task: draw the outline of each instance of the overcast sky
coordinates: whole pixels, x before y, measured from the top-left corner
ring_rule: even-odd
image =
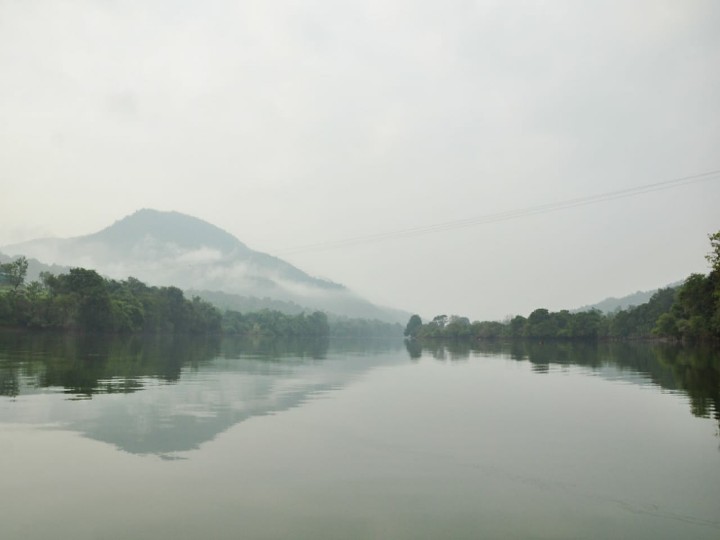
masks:
[[[296,249],[304,246],[484,216],[629,188],[720,169],[720,2],[690,0],[510,2],[364,0],[264,1],[0,0],[0,246],[41,236],[74,236],[92,233],[141,208],[181,211],[217,224],[256,250],[279,255],[307,272],[340,282],[375,302],[431,316],[442,312],[492,320],[542,307],[557,311],[660,286],[706,270],[707,234],[720,229],[720,179],[564,210],[405,238],[397,237],[327,250]]]

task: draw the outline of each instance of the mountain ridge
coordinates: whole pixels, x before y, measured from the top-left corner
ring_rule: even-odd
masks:
[[[280,258],[252,249],[228,232],[202,219],[175,211],[162,211],[144,208],[124,217],[95,233],[69,238],[36,239],[0,248],[2,252],[13,256],[22,255],[45,263],[68,267],[77,266],[94,269],[112,279],[123,279],[133,276],[151,285],[166,286],[172,285],[185,289],[216,291],[242,296],[271,299],[351,317],[374,318],[391,322],[404,322],[405,312],[375,305],[357,295],[341,284],[312,276]]]
[[[189,247],[200,247],[205,244],[197,239],[199,234],[206,240],[213,237],[215,246],[227,250],[240,248],[248,251],[247,246],[234,236],[219,227],[201,219],[175,211],[162,212],[158,210],[143,208],[116,221],[112,224],[97,232],[84,237],[92,239],[102,239],[119,243],[142,240],[138,236],[150,230],[160,239]]]
[[[607,314],[634,306],[638,306],[648,302],[655,293],[661,289],[672,288],[676,288],[683,284],[684,280],[680,280],[655,289],[644,291],[640,291],[619,297],[608,297],[596,303],[580,307],[572,310],[573,313],[588,311],[595,309]]]

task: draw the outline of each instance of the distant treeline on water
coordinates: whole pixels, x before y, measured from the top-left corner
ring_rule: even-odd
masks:
[[[132,277],[121,281],[104,278],[92,269],[74,268],[65,274],[42,273],[39,281],[25,283],[28,262],[23,256],[13,261],[0,265],[0,327],[125,334],[202,334],[219,333],[247,336],[295,337],[319,337],[402,336],[402,325],[361,319],[339,319],[329,322],[327,314],[320,312],[289,314],[271,310],[242,313],[230,310],[222,312],[213,305],[197,297],[188,300],[180,288],[149,286]]]
[[[41,273],[40,280],[25,284],[28,261],[22,257],[0,265],[0,327],[128,334],[197,334],[220,333],[249,336],[292,337],[396,337],[402,334],[402,326],[374,320],[339,318],[329,319],[325,312],[290,314],[269,310],[242,313],[230,310],[224,312],[196,296],[188,300],[180,288],[149,286],[132,277],[121,281],[105,278],[93,270],[74,268],[65,274]],[[709,236],[712,249],[707,258],[712,268],[708,275],[691,274],[681,286],[658,290],[647,303],[608,314],[595,310],[573,313],[567,310],[551,312],[544,308],[536,309],[526,317],[519,315],[504,321],[470,321],[467,317],[440,315],[425,323],[417,314],[411,317],[404,331],[405,336],[412,339],[467,339],[474,340],[497,339],[622,339],[665,338],[680,340],[720,340],[720,231]]]
[[[720,232],[710,235],[711,253],[706,257],[712,266],[709,275],[693,274],[686,279],[683,285],[658,290],[647,303],[637,306],[607,314],[594,310],[573,313],[567,310],[552,312],[542,308],[534,310],[528,317],[518,315],[504,322],[492,321],[479,321],[471,322],[467,317],[440,315],[425,323],[418,315],[411,316],[404,333],[408,338],[427,339],[470,339],[474,340],[527,338],[539,340],[546,339],[635,339],[658,338],[693,341],[720,341]]]

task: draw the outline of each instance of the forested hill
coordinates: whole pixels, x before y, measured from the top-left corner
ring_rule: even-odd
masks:
[[[572,310],[573,313],[581,312],[585,311],[598,310],[604,313],[609,313],[636,306],[649,302],[653,295],[661,289],[654,289],[647,291],[640,291],[621,297],[609,297],[595,304],[583,306],[579,308]],[[676,288],[682,285],[683,281],[678,281],[661,288]]]
[[[612,338],[625,339],[659,337],[682,340],[720,341],[720,232],[710,235],[711,251],[707,258],[712,268],[708,275],[692,274],[679,287],[669,287],[656,291],[646,303],[605,314],[596,309],[572,313],[567,310],[552,312],[543,308],[536,309],[526,317],[518,315],[505,322],[491,321],[470,321],[467,317],[440,315],[425,323],[417,314],[412,316],[406,326],[405,335],[410,338],[491,339],[508,338],[555,339],[593,339]]]
[[[134,278],[121,281],[104,278],[95,271],[81,268],[73,268],[59,275],[44,273],[39,281],[25,282],[28,261],[22,257],[8,263],[0,263],[0,327],[125,334],[228,334],[246,336],[256,336],[317,338],[340,337],[401,337],[402,329],[401,325],[361,319],[334,319],[331,325],[323,312],[288,314],[266,309],[250,312],[227,310],[222,313],[214,306],[196,296],[188,300],[179,288],[149,286]]]
[[[319,310],[343,316],[385,320],[389,322],[404,322],[410,314],[376,305],[362,298],[341,284],[311,276],[288,262],[269,254],[254,250],[226,231],[208,222],[180,213],[145,209],[136,212],[93,234],[65,239],[39,239],[0,248],[2,252],[13,258],[19,256],[67,268],[78,266],[94,269],[100,274],[118,280],[133,276],[152,286],[174,286],[187,290],[210,291],[299,305],[306,311]]]

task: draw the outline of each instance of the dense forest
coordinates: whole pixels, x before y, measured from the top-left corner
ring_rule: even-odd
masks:
[[[339,319],[330,324],[325,313],[317,311],[312,313],[287,314],[267,309],[244,313],[228,310],[223,313],[213,305],[195,296],[188,300],[180,288],[149,286],[132,277],[122,281],[104,278],[95,271],[82,268],[72,268],[68,273],[56,275],[41,273],[40,280],[25,284],[28,261],[23,256],[11,262],[0,264],[0,327],[126,334],[206,334],[221,333],[240,336],[297,337],[316,337],[401,336],[402,326],[361,319]]]
[[[608,314],[593,310],[573,313],[567,310],[551,312],[544,308],[536,309],[526,317],[519,315],[503,322],[493,321],[479,321],[471,322],[467,317],[439,315],[425,324],[417,314],[411,317],[405,329],[405,335],[410,338],[489,339],[509,339],[520,338],[543,339],[631,339],[656,337],[690,341],[720,340],[720,232],[710,235],[711,251],[707,258],[712,268],[708,275],[694,274],[688,277],[681,286],[658,290],[647,303]]]
[[[73,330],[95,332],[136,333],[211,333],[220,331],[222,316],[213,306],[196,298],[192,300],[186,299],[182,291],[175,287],[151,287],[133,278],[122,281],[106,279],[93,270],[74,268],[65,274],[56,275],[45,273],[41,275],[41,280],[24,285],[24,277],[28,262],[22,257],[12,262],[1,265],[0,270],[5,287],[0,295],[0,326],[39,329]]]
[[[302,313],[295,315],[288,315],[278,311],[262,310],[257,312],[242,313],[235,311],[226,311],[222,323],[224,333],[240,335],[262,335],[278,337],[299,337],[304,336],[311,337],[327,337],[329,333],[329,326],[327,317],[325,313],[317,311],[309,315]]]
[[[244,313],[228,310],[223,313],[210,303],[196,296],[188,300],[180,288],[149,286],[132,277],[121,281],[105,278],[93,270],[74,268],[64,274],[42,273],[39,280],[25,284],[28,262],[23,256],[11,262],[0,264],[0,327],[92,332],[158,334],[221,333],[244,336],[295,337],[328,337],[399,336],[402,327],[372,320],[335,318],[331,323],[324,312],[289,314],[267,309]],[[513,338],[549,339],[626,339],[660,337],[681,340],[720,340],[720,232],[710,235],[711,251],[707,258],[712,268],[708,275],[692,274],[679,287],[658,290],[647,303],[608,314],[593,310],[573,313],[567,310],[552,312],[544,308],[536,309],[526,317],[518,315],[505,321],[470,321],[467,317],[439,315],[425,324],[417,314],[411,317],[405,329],[408,338],[492,339]]]

